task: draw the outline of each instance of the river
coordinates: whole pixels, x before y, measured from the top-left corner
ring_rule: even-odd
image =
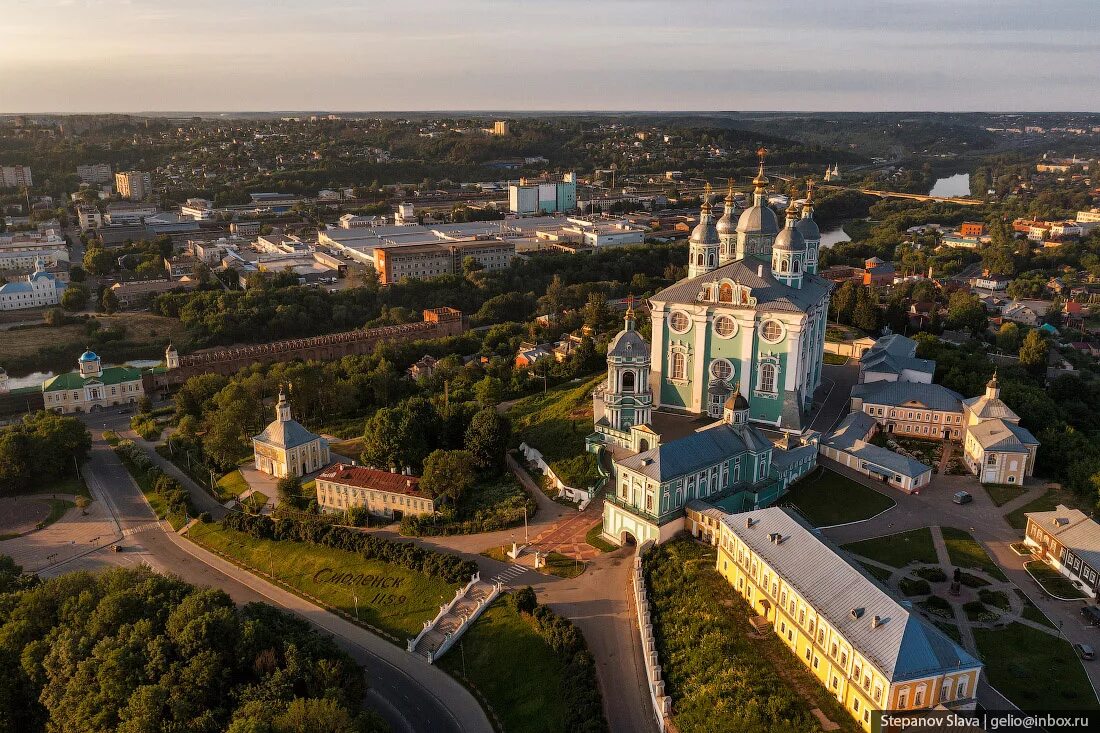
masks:
[[[38,371],[22,377],[10,377],[7,385],[9,389],[15,389],[33,386],[39,386],[45,381],[55,376],[53,372],[44,372]],[[132,360],[125,363],[124,365],[143,369],[157,366],[164,362],[161,360]]]
[[[959,173],[943,178],[937,179],[929,195],[941,197],[963,197],[970,196],[970,173]]]
[[[821,237],[820,247],[825,248],[830,248],[837,244],[852,241],[841,226],[831,230],[822,232]]]

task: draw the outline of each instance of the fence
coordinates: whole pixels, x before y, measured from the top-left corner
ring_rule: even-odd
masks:
[[[658,729],[663,733],[669,725],[667,718],[671,716],[672,708],[671,697],[665,694],[665,685],[653,634],[649,605],[642,566],[643,555],[653,546],[653,541],[647,541],[639,549],[633,560],[632,585],[636,605],[637,619],[641,638],[648,690]]]
[[[536,466],[555,488],[559,489],[563,498],[579,503],[579,509],[583,510],[591,500],[591,492],[587,489],[578,489],[569,486],[562,481],[545,460],[541,452],[525,443],[520,443],[519,450],[527,461]]]

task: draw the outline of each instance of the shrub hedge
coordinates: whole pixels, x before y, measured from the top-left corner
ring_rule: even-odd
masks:
[[[511,596],[512,605],[519,613],[531,619],[536,631],[564,663],[563,685],[559,692],[570,704],[565,728],[572,733],[604,733],[609,730],[603,711],[601,695],[597,680],[594,660],[579,629],[569,620],[558,615],[546,606],[537,604],[533,590],[529,587],[518,591]]]
[[[121,440],[113,448],[145,494],[156,495],[163,503],[167,518],[174,516],[182,518],[183,516],[194,517],[196,513],[188,491],[176,480],[157,467],[144,451],[128,440]]]
[[[453,583],[466,583],[478,569],[475,563],[452,554],[437,551],[406,542],[396,542],[349,528],[333,525],[325,521],[282,518],[276,521],[268,516],[236,513],[231,513],[221,520],[225,528],[241,532],[257,539],[302,542],[357,553],[366,558],[394,564]]]

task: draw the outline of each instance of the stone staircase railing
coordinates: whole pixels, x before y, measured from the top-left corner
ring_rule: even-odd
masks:
[[[653,634],[649,605],[642,567],[642,556],[654,545],[651,540],[641,546],[633,561],[632,583],[636,607],[648,688],[654,713],[659,730],[663,733],[666,729],[667,719],[672,713],[672,699],[665,692],[665,684]]]
[[[502,583],[498,582],[491,584],[480,581],[480,572],[473,575],[469,583],[457,591],[453,599],[440,607],[440,611],[434,619],[424,622],[424,627],[417,637],[407,641],[407,651],[423,656],[430,663],[441,657],[484,610],[502,591]]]

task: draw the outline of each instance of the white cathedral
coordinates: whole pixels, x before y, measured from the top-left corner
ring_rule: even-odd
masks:
[[[774,503],[796,479],[815,467],[820,435],[808,428],[809,412],[820,381],[831,283],[816,274],[821,233],[813,219],[813,184],[799,212],[792,201],[783,229],[767,203],[763,150],[751,205],[736,218],[732,185],[726,197],[723,215],[714,222],[708,185],[699,222],[690,235],[688,277],[650,297],[651,343],[636,331],[633,307],[627,311],[625,327],[608,345],[608,379],[594,394],[595,432],[588,439],[589,450],[599,454],[601,471],[607,474],[603,531],[609,541],[663,541],[682,529],[696,530],[701,511],[716,508],[729,512],[747,511]]]

